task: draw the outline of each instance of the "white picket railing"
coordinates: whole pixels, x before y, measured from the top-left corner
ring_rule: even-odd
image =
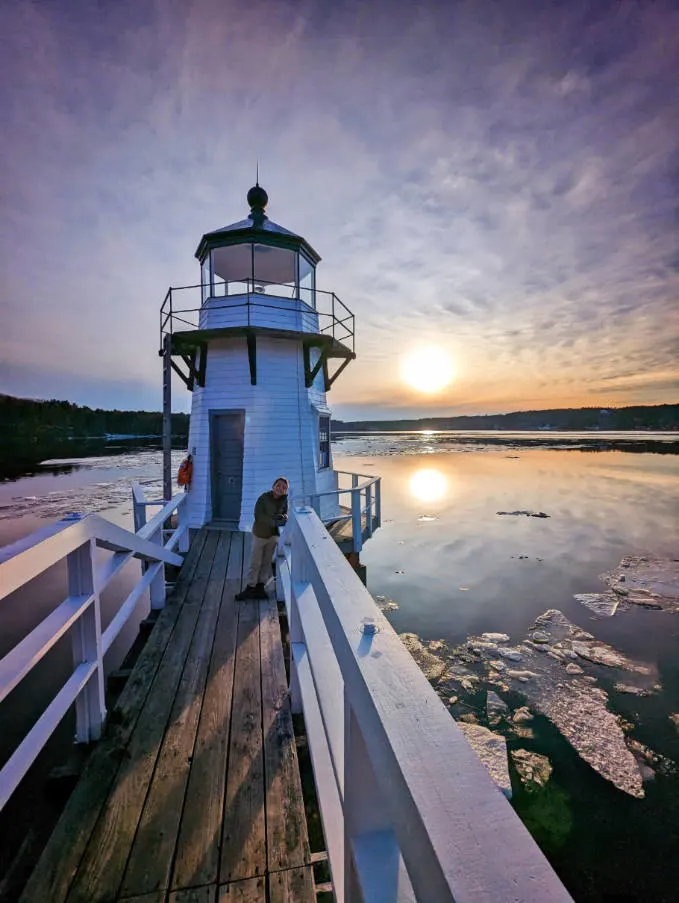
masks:
[[[136,506],[144,506],[143,524],[133,533],[96,515],[70,517],[37,531],[24,539],[0,549],[0,601],[66,557],[68,572],[68,596],[0,661],[0,703],[68,630],[72,640],[74,671],[0,771],[0,808],[1,810],[73,702],[76,708],[76,742],[88,742],[99,738],[106,715],[103,658],[133,612],[141,596],[148,590],[152,609],[161,609],[165,603],[164,564],[181,565],[184,559],[173,550],[187,551],[189,538],[185,514],[187,497],[183,492],[164,505],[161,510],[146,524],[144,495],[137,489],[135,493]],[[100,595],[109,582],[132,557],[142,561],[142,576],[122,604],[105,630],[101,629]],[[176,510],[179,524],[164,542],[164,524]],[[96,546],[113,552],[105,563],[97,565],[95,559]]]
[[[431,903],[521,901],[525,903],[565,903],[572,900],[544,856],[468,744],[457,725],[310,506],[293,506],[277,551],[278,595],[287,606],[291,647],[291,700],[294,712],[303,712],[337,903]]]
[[[343,487],[309,495],[297,500],[310,505],[316,513],[326,524],[344,520],[351,520],[352,550],[359,553],[364,543],[381,524],[381,478],[368,475],[336,470],[338,477],[350,477],[351,487]],[[334,514],[329,518],[322,515],[322,499],[337,498],[337,509],[341,508],[341,499],[349,495],[348,514]]]

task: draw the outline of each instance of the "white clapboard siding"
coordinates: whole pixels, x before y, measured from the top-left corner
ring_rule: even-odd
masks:
[[[275,477],[283,475],[290,481],[290,497],[298,497],[335,488],[337,479],[330,467],[319,471],[318,416],[330,413],[326,405],[322,373],[318,374],[311,389],[305,388],[303,353],[300,341],[257,336],[257,385],[251,386],[246,339],[240,338],[215,340],[209,343],[205,388],[196,386],[193,391],[189,444],[194,456],[193,479],[188,502],[188,521],[191,528],[198,528],[212,518],[210,446],[210,411],[245,411],[245,422],[242,500],[239,527],[245,530],[251,528],[254,506],[258,495],[270,488]],[[312,348],[312,364],[319,352]]]
[[[309,305],[297,299],[286,298],[262,294],[260,295],[239,295],[211,298],[206,301],[199,313],[199,329],[214,329],[247,325],[293,331],[318,332],[318,316]]]

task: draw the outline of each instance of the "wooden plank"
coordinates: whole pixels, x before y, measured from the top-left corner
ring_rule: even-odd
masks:
[[[306,867],[280,871],[272,873],[269,877],[269,897],[270,903],[315,903],[316,899],[313,875],[311,865]]]
[[[262,714],[266,794],[267,862],[269,870],[287,869],[309,864],[310,852],[288,692],[276,601],[269,600],[260,602],[260,632],[262,681]]]
[[[225,885],[220,886],[217,899],[217,903],[266,903],[265,877],[261,877],[256,877]]]
[[[195,627],[213,560],[219,534],[208,534],[193,580],[156,674],[150,691],[131,737],[104,810],[95,827],[67,898],[69,903],[93,903],[109,899],[118,891],[139,820]]]
[[[241,588],[246,586],[245,580],[249,565],[252,548],[252,532],[244,533],[243,555],[241,573]]]
[[[164,903],[165,899],[165,893],[161,891],[148,894],[144,894],[140,896],[137,896],[118,898],[118,903]]]
[[[227,779],[226,799],[221,852],[220,877],[228,881],[264,874],[266,855],[261,714],[259,621],[257,602],[239,603],[238,631]]]
[[[200,612],[160,752],[128,862],[122,888],[124,894],[139,894],[167,888],[170,882],[170,874],[194,752],[197,731],[227,567],[231,533],[216,534],[218,541]],[[180,886],[209,883],[191,880]]]
[[[234,596],[240,585],[242,566],[243,534],[235,532],[232,536],[225,582],[221,590],[221,607],[214,642],[189,781],[186,803],[182,819],[171,886],[175,888],[217,882],[220,838],[223,813],[237,630],[237,607]]]
[[[215,885],[210,886],[194,887],[172,892],[169,896],[168,903],[215,903],[217,890]]]
[[[49,900],[53,903],[63,903],[112,784],[119,764],[167,645],[173,633],[181,608],[198,565],[207,535],[203,530],[194,540],[178,578],[175,589],[158,619],[115,708],[110,712],[104,738],[89,758],[81,779],[71,795],[45,849],[22,894],[21,903],[32,903],[37,900]]]

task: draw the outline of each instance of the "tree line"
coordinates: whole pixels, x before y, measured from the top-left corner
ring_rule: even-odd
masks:
[[[67,401],[53,400],[41,401],[0,394],[0,434],[2,441],[40,442],[67,439],[102,437],[111,434],[138,436],[158,436],[162,434],[162,412],[107,410],[76,405]],[[189,415],[181,413],[172,413],[172,433],[176,436],[188,436]]]
[[[552,409],[536,411],[523,411],[504,414],[473,415],[395,420],[333,421],[332,427],[335,434],[345,431],[454,430],[531,430],[550,429],[580,431],[587,430],[623,431],[638,430],[671,431],[679,430],[679,403],[645,406],[632,406],[604,409],[596,407],[573,409]]]

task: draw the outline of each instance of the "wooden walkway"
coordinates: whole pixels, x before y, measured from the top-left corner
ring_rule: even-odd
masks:
[[[203,530],[193,541],[176,586],[158,620],[114,710],[110,713],[105,737],[95,749],[21,898],[22,903],[114,903],[284,903],[315,901],[311,860],[290,710],[276,601],[235,603],[234,594],[240,589],[248,539],[244,534]]]

